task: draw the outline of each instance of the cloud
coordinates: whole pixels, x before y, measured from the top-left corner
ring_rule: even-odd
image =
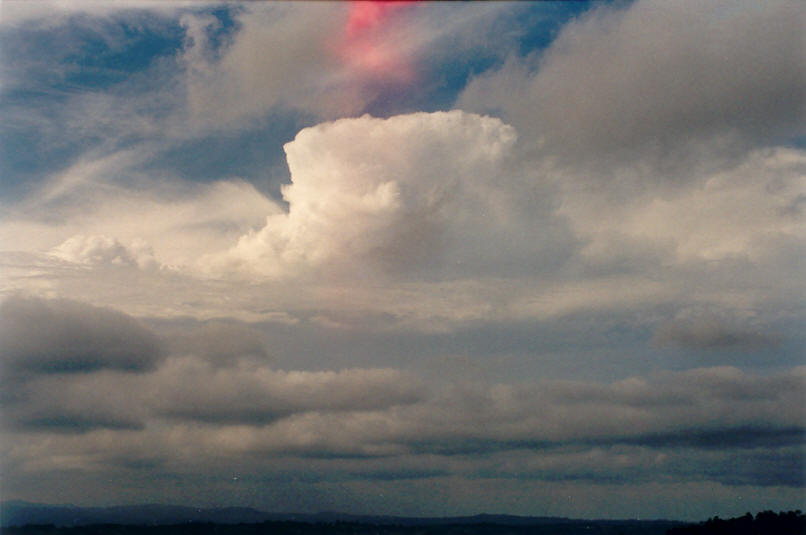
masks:
[[[143,372],[153,368],[163,355],[162,344],[156,336],[134,318],[110,309],[93,307],[81,303],[64,300],[47,300],[31,297],[16,296],[5,299],[0,307],[0,353],[6,374],[36,374],[87,373],[107,369],[136,372]]]
[[[144,11],[142,2],[135,0],[117,0],[101,3],[90,0],[48,0],[34,3],[24,2],[9,2],[3,8],[3,16],[0,22],[5,26],[18,26],[25,23],[33,23],[47,27],[63,23],[64,19],[71,16],[90,14],[97,17],[102,16],[119,15],[134,11]],[[148,6],[148,12],[158,14],[169,15],[190,7],[198,7],[206,5],[213,5],[213,2],[208,2],[174,0]]]
[[[302,130],[293,141],[285,146],[293,183],[283,188],[283,197],[289,204],[288,213],[268,217],[265,228],[241,237],[237,245],[223,258],[212,261],[273,277],[307,268],[325,265],[334,270],[347,264],[353,269],[362,263],[388,270],[403,270],[440,262],[456,240],[482,232],[504,232],[512,216],[508,207],[513,192],[496,184],[504,169],[503,162],[516,137],[512,129],[496,119],[455,112],[405,115],[383,120],[366,116],[355,119],[345,119]]]
[[[696,444],[725,448],[754,447],[760,443],[778,444],[781,437],[786,437],[784,445],[797,444],[803,429],[800,420],[803,411],[798,408],[803,378],[799,371],[767,378],[751,377],[734,368],[711,368],[678,373],[666,372],[643,378],[636,377],[609,384],[573,382],[547,382],[537,385],[462,386],[440,390],[428,403],[399,408],[393,415],[384,415],[386,434],[374,438],[360,428],[382,417],[370,414],[350,417],[339,428],[349,429],[364,443],[391,438],[414,451],[449,455],[524,448],[543,449],[573,444],[641,444],[667,448]],[[680,437],[715,436],[721,433],[734,437],[718,446],[718,441],[688,441]],[[777,439],[771,442],[764,441],[764,434]]]
[[[759,150],[710,172],[694,173],[670,189],[662,185],[663,167],[636,165],[615,176],[569,166],[557,169],[548,153],[525,160],[518,147],[531,142],[530,134],[515,140],[513,128],[495,119],[457,112],[403,115],[388,119],[354,118],[305,129],[287,146],[292,182],[285,187],[287,209],[238,179],[195,185],[142,168],[160,154],[154,146],[83,156],[9,212],[0,223],[0,239],[7,248],[31,252],[52,251],[92,268],[98,279],[78,281],[65,270],[43,269],[38,277],[15,278],[14,288],[38,286],[76,298],[86,294],[98,304],[118,305],[120,276],[103,269],[102,259],[128,264],[141,253],[119,250],[143,239],[159,261],[193,277],[197,270],[228,283],[194,292],[195,278],[161,277],[148,280],[163,289],[147,308],[149,315],[187,314],[204,319],[232,314],[226,301],[236,302],[239,319],[274,317],[294,322],[299,310],[311,311],[335,325],[355,325],[372,316],[375,325],[445,331],[470,322],[553,318],[595,310],[624,310],[637,304],[681,305],[694,299],[724,303],[742,297],[746,306],[761,307],[762,280],[771,280],[788,308],[800,293],[785,272],[798,273],[803,234],[795,207],[803,194],[803,153],[796,149]],[[259,295],[241,284],[254,277],[284,281],[285,287],[263,286]],[[360,283],[382,272],[389,286],[365,288]],[[330,153],[335,179],[318,158]],[[228,50],[225,46],[202,56],[207,61]],[[127,311],[141,315],[145,310],[129,301]],[[198,19],[200,38],[206,35],[205,20]],[[343,303],[347,286],[355,301]],[[707,292],[691,292],[708,280]],[[446,280],[462,281],[449,287]]]
[[[116,239],[101,235],[91,236],[77,235],[70,238],[51,250],[52,255],[65,261],[87,265],[119,265],[136,266],[144,269],[160,267],[154,258],[152,248],[142,240],[136,240],[128,247],[122,244]]]
[[[459,106],[471,110],[502,109],[504,118],[519,130],[524,141],[565,163],[592,163],[595,168],[605,163],[647,160],[670,173],[688,159],[721,152],[728,154],[751,147],[770,145],[800,132],[806,115],[806,63],[801,46],[803,7],[786,1],[757,4],[717,3],[692,9],[688,6],[641,1],[622,7],[602,6],[567,24],[540,58],[512,59],[497,72],[483,74],[470,83],[459,100]]]
[[[249,379],[244,369],[211,373],[211,369],[186,360],[174,362],[155,377],[159,384],[169,384],[159,379],[174,375],[185,376],[188,388],[168,389],[151,399],[159,400],[159,411],[175,409],[172,415],[220,424],[248,424],[233,435],[243,437],[231,445],[242,451],[256,450],[268,454],[289,451],[317,451],[321,454],[367,453],[460,455],[524,449],[545,450],[602,445],[637,445],[658,449],[692,448],[729,450],[760,447],[777,448],[798,445],[803,434],[801,400],[803,383],[802,370],[793,370],[765,378],[745,374],[734,368],[710,368],[632,378],[608,384],[588,382],[547,382],[525,385],[466,383],[430,385],[424,391],[421,382],[392,370],[349,370],[337,373],[254,371]],[[204,399],[191,385],[198,382],[207,385]]]
[[[241,28],[236,37],[218,58],[210,54],[206,30],[216,20],[208,16],[186,14],[182,20],[187,36],[183,59],[188,67],[187,92],[189,109],[194,121],[201,127],[233,127],[265,114],[277,106],[290,107],[328,116],[339,113],[360,111],[362,104],[349,76],[328,49],[328,40],[335,39],[348,10],[339,5],[308,6],[304,9],[294,5],[251,5],[236,16]]]
[[[129,414],[125,411],[118,412],[113,409],[102,405],[106,400],[100,395],[94,399],[94,405],[83,405],[68,397],[70,407],[49,405],[41,401],[32,403],[33,406],[20,407],[16,411],[14,406],[4,411],[6,420],[16,431],[48,433],[50,432],[71,434],[76,433],[85,433],[95,430],[139,430],[143,428],[143,422],[136,416]]]
[[[142,386],[149,381],[149,369],[132,374],[132,370],[108,367],[82,373],[62,374],[48,373],[28,376],[24,382],[17,382],[9,385],[3,409],[4,421],[13,431],[22,432],[72,434],[106,430],[122,431],[143,430],[148,419],[144,401],[146,393]]]
[[[82,475],[124,468],[146,478],[192,473],[204,465],[227,476],[247,473],[261,482],[290,477],[320,481],[421,479],[447,475],[459,481],[489,479],[631,485],[653,482],[711,481],[726,485],[788,487],[799,488],[803,479],[792,473],[802,458],[803,369],[793,369],[767,376],[744,373],[735,368],[712,368],[653,374],[610,383],[545,381],[531,384],[433,383],[393,369],[355,369],[332,372],[280,371],[252,363],[219,368],[193,356],[171,357],[150,374],[126,374],[114,370],[67,376],[66,380],[44,375],[29,384],[24,398],[6,406],[6,422],[11,421],[9,462],[44,476],[67,465]]]
[[[765,447],[777,448],[801,445],[806,437],[806,428],[799,426],[788,427],[765,426],[754,426],[715,430],[665,433],[655,433],[636,437],[625,442],[657,448],[678,448],[685,447],[703,449],[755,449]]]
[[[241,361],[249,361],[265,364],[272,360],[264,338],[258,330],[240,324],[217,321],[213,321],[191,330],[181,329],[177,332],[171,333],[167,341],[170,345],[171,353],[179,355],[192,355],[206,360],[216,366],[231,366]]]
[[[701,182],[669,191],[651,188],[628,197],[618,188],[580,188],[570,184],[580,177],[569,173],[549,178],[522,173],[505,125],[493,119],[455,112],[374,119],[368,117],[328,123],[309,131],[289,146],[294,171],[286,210],[244,182],[231,181],[200,185],[141,182],[140,191],[111,186],[101,176],[127,170],[128,161],[105,160],[97,166],[77,164],[24,204],[0,221],[0,239],[6,247],[32,253],[6,253],[5,292],[22,289],[116,307],[139,316],[187,316],[203,319],[234,317],[248,321],[319,322],[344,329],[381,332],[404,331],[452,333],[507,322],[550,322],[597,315],[607,324],[618,320],[631,334],[673,319],[674,310],[702,307],[730,316],[755,313],[759,324],[771,325],[788,314],[794,318],[804,292],[798,276],[803,268],[803,228],[796,215],[780,213],[803,193],[803,151],[788,149],[751,152],[741,164],[697,179]],[[39,255],[78,235],[110,237],[98,254],[114,261],[116,242],[125,246],[140,238],[147,240],[159,261],[182,269],[137,271],[119,265],[83,264],[94,276],[77,278],[74,266]],[[414,141],[405,128],[430,130],[429,143]],[[130,294],[134,283],[161,289],[149,296]],[[441,145],[439,163],[425,164],[429,148]],[[79,254],[97,238],[85,238],[71,258],[91,262]],[[450,125],[467,124],[467,132],[455,138]],[[793,340],[794,323],[775,332]],[[503,139],[497,158],[482,154]],[[400,194],[384,199],[378,192],[397,188]],[[328,155],[331,168],[318,163],[317,156]],[[51,191],[58,210],[50,202],[39,204]],[[384,284],[365,285],[382,273]],[[199,280],[196,269],[216,276]],[[248,282],[255,277],[263,282],[257,288]],[[374,128],[374,139],[363,128]]]
[[[761,280],[782,279],[781,270],[799,270],[800,251],[805,235],[800,217],[786,211],[806,189],[806,175],[803,171],[806,155],[802,150],[778,148],[748,152],[731,165],[712,172],[702,172],[692,176],[690,183],[667,188],[657,183],[657,174],[626,170],[617,182],[594,187],[580,187],[582,175],[571,171],[557,173],[563,200],[558,212],[566,217],[582,243],[581,260],[591,268],[591,274],[625,271],[648,272],[671,267],[702,281],[708,270],[736,271],[739,263],[755,266],[755,274],[735,289],[740,291],[756,285]],[[734,279],[725,277],[722,284]],[[769,269],[767,276],[759,273]]]
[[[656,331],[653,338],[654,342],[661,346],[669,346],[687,349],[710,350],[755,350],[767,348],[774,348],[780,344],[775,336],[766,333],[727,324],[714,317],[705,317],[688,320],[679,320],[663,324]]]
[[[797,368],[760,376],[728,367],[654,373],[613,382],[550,381],[491,384],[481,375],[470,381],[419,377],[416,373],[394,369],[358,368],[329,371],[274,370],[266,358],[271,344],[250,327],[219,322],[187,328],[180,321],[161,331],[169,339],[160,343],[169,356],[135,368],[110,364],[87,365],[82,373],[54,373],[62,368],[50,362],[38,366],[39,373],[3,392],[4,432],[8,445],[2,461],[9,478],[19,478],[19,470],[47,479],[68,470],[80,479],[111,473],[121,481],[181,476],[181,481],[207,466],[209,477],[231,479],[232,474],[246,474],[242,486],[288,479],[326,483],[357,481],[383,483],[449,478],[462,487],[469,481],[535,481],[545,485],[576,484],[632,486],[651,483],[714,482],[727,486],[798,489],[803,483],[798,471],[802,457],[804,369]],[[58,323],[41,309],[60,311],[62,317],[82,317],[97,330],[108,328],[110,315],[127,325],[116,313],[79,304],[18,298],[5,301],[1,324],[18,332],[22,308],[39,312],[25,316],[29,324]],[[102,339],[112,347],[131,346],[122,336]]]
[[[123,151],[104,156],[83,158],[65,170],[56,174],[46,183],[6,213],[0,222],[0,238],[6,251],[50,252],[65,260],[98,267],[111,264],[124,265],[153,266],[156,260],[167,266],[192,266],[205,252],[230,246],[240,235],[261,223],[267,215],[280,212],[279,206],[252,185],[237,179],[201,184],[196,184],[173,177],[153,177],[137,168],[154,154],[144,147]]]
[[[493,455],[491,461],[477,468],[474,475],[479,478],[504,480],[518,479],[535,480],[545,485],[555,482],[575,482],[591,485],[613,485],[626,488],[636,485],[662,481],[662,485],[672,485],[676,482],[712,482],[729,487],[788,487],[795,490],[803,486],[803,460],[798,448],[782,448],[772,452],[758,448],[734,451],[729,453],[686,449],[660,451],[639,446],[609,445],[598,445],[591,448],[551,450],[535,455],[526,450],[512,451]]]
[[[180,420],[194,420],[218,424],[239,424],[262,425],[295,414],[311,412],[326,414],[331,412],[380,410],[400,404],[411,404],[421,397],[421,386],[415,378],[397,370],[383,369],[358,369],[329,372],[280,371],[261,366],[242,366],[234,368],[214,368],[193,358],[169,360],[154,376],[150,384],[153,394],[151,403],[158,414]]]
[[[449,8],[427,3],[413,3],[402,9],[383,9],[383,16],[373,13],[361,23],[355,23],[364,11],[376,9],[340,4],[283,5],[256,3],[242,6],[234,15],[238,29],[225,46],[215,49],[209,37],[220,23],[209,15],[188,13],[181,19],[187,36],[181,58],[187,73],[184,83],[192,122],[196,127],[227,130],[241,128],[276,109],[296,110],[316,121],[355,116],[368,111],[383,115],[433,107],[428,98],[442,92],[456,93],[459,87],[448,87],[442,73],[455,68],[457,53],[466,61],[478,55],[495,57],[517,46],[517,37],[508,32],[497,32],[490,27],[490,21],[517,17],[521,9],[510,6],[475,6],[471,9],[456,5]]]

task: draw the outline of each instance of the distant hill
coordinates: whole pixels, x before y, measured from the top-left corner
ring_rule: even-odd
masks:
[[[748,512],[744,516],[728,519],[722,519],[714,517],[696,525],[683,526],[670,529],[667,535],[720,535],[724,534],[737,535],[756,535],[760,534],[789,535],[806,535],[806,518],[800,510],[776,513],[770,510],[757,513],[755,517]]]
[[[211,522],[221,524],[260,522],[270,519],[267,514],[247,507],[230,507],[219,509],[201,509],[190,507],[151,504],[143,505],[128,505],[112,507],[77,507],[73,505],[51,505],[14,501],[0,503],[0,526],[4,527],[31,524],[53,524],[57,526],[81,526],[91,524],[133,524],[144,525],[177,524],[189,522]]]
[[[225,524],[242,523],[255,523],[273,520],[277,516],[250,508],[237,507],[219,508],[199,508],[153,504],[89,508],[70,505],[54,505],[40,504],[18,501],[0,502],[0,526],[4,527],[31,524],[53,524],[57,526],[77,526],[93,524],[150,525],[173,524],[192,522],[204,522]],[[284,520],[293,520],[295,515],[279,515]]]
[[[193,524],[193,533],[206,533],[204,524],[218,526],[209,533],[253,533],[245,525],[272,523],[272,533],[313,533],[300,525],[316,526],[317,532],[342,533],[335,526],[352,526],[350,533],[375,533],[527,533],[561,534],[565,535],[586,534],[663,535],[669,528],[683,526],[687,523],[673,521],[605,520],[585,520],[551,517],[533,517],[481,514],[472,516],[433,518],[355,515],[332,512],[312,514],[270,513],[243,507],[213,508],[199,508],[155,504],[91,508],[68,505],[52,505],[15,501],[0,502],[0,524],[3,528],[38,525],[36,529],[14,530],[3,529],[4,533],[58,533],[66,535],[96,532],[88,529],[72,530],[68,528],[104,525],[107,533],[110,525],[131,526],[131,529],[116,528],[115,533],[129,534],[140,533],[138,525],[150,533],[160,533],[160,529],[150,530],[146,527],[172,526],[172,533],[177,531],[177,526]],[[290,531],[283,531],[282,526],[289,529],[291,525],[298,526]]]

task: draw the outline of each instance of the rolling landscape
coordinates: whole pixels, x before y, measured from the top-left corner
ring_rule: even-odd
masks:
[[[658,520],[579,520],[564,518],[481,514],[462,517],[424,518],[341,514],[337,513],[291,514],[268,513],[249,508],[227,508],[211,509],[158,505],[150,505],[90,508],[36,504],[21,502],[3,502],[0,506],[0,523],[5,533],[30,535],[53,533],[68,535],[113,533],[123,535],[132,535],[140,533],[166,534],[173,533],[214,533],[232,535],[266,533],[289,534],[325,533],[342,534],[352,533],[359,534],[523,534],[527,533],[569,535],[593,534],[664,535],[669,528],[688,525],[682,522]]]
[[[395,535],[732,535],[801,535],[806,533],[806,517],[799,511],[775,513],[771,511],[724,520],[715,517],[699,523],[665,520],[614,520],[481,514],[472,516],[426,518],[343,514],[326,512],[313,514],[269,513],[250,508],[198,508],[150,504],[129,506],[85,508],[67,505],[58,506],[14,501],[0,502],[0,527],[9,535],[253,535],[263,534],[292,535],[320,534]]]

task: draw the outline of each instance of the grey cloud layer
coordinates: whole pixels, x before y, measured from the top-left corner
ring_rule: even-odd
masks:
[[[163,350],[157,337],[131,317],[116,311],[98,308],[71,301],[46,301],[36,298],[12,297],[3,301],[0,310],[0,353],[4,367],[12,373],[84,373],[104,369],[112,369],[141,372],[151,369],[162,356]]]
[[[25,428],[56,428],[81,432],[94,428],[140,427],[149,412],[173,418],[217,422],[244,422],[265,423],[297,412],[367,410],[412,403],[420,398],[420,382],[397,370],[344,370],[336,372],[281,372],[267,367],[268,354],[261,340],[247,327],[214,323],[176,335],[176,341],[162,340],[135,319],[117,311],[89,306],[74,301],[11,297],[1,304],[3,379],[7,386],[4,398],[12,421]],[[169,348],[176,353],[160,363]]]
[[[299,455],[319,458],[430,455],[449,457],[523,450],[555,452],[560,448],[599,448],[632,447],[674,451],[739,451],[762,448],[773,456],[802,445],[804,369],[798,368],[768,376],[757,376],[729,367],[658,373],[611,383],[545,381],[537,384],[513,385],[472,382],[434,383],[407,372],[390,369],[357,369],[328,372],[278,371],[267,366],[254,342],[235,349],[225,344],[221,354],[251,354],[250,360],[217,359],[209,354],[194,355],[185,341],[182,352],[148,364],[152,369],[98,363],[62,377],[53,374],[66,368],[51,363],[68,355],[61,346],[39,347],[35,363],[49,363],[45,373],[22,384],[5,400],[6,414],[19,432],[38,431],[30,440],[50,440],[48,431],[68,432],[143,433],[140,455],[149,455],[148,440],[186,442],[186,454],[200,462],[213,451],[226,458],[243,454],[268,458]],[[137,336],[155,337],[126,315],[70,302],[15,298],[4,303],[5,318],[19,309],[38,312],[36,319],[47,325],[67,324],[76,317],[93,316],[92,325],[73,324],[74,338],[88,331],[98,340],[120,340],[121,326],[137,325]],[[235,328],[212,324],[216,332],[230,332]],[[188,335],[206,337],[210,331],[198,329]],[[163,421],[171,421],[179,427],[164,428]]]
[[[721,494],[734,487],[743,492],[773,493],[785,501],[803,488],[804,368],[794,368],[760,376],[731,367],[693,369],[685,372],[659,372],[613,382],[551,381],[506,384],[459,376],[451,380],[395,369],[357,368],[334,371],[282,371],[271,366],[271,345],[252,326],[216,321],[199,326],[174,323],[161,331],[162,358],[143,368],[88,367],[80,373],[59,373],[47,368],[3,392],[4,448],[0,462],[6,480],[23,490],[32,478],[56,491],[69,473],[72,484],[91,494],[101,479],[113,477],[121,486],[111,494],[122,502],[145,481],[181,481],[172,494],[154,493],[155,500],[192,496],[198,486],[224,492],[256,492],[267,485],[306,495],[316,511],[322,486],[379,485],[392,496],[403,498],[421,483],[448,493],[494,482],[499,486],[536,485],[578,497],[599,487],[629,489],[661,483],[667,491],[681,484],[690,495],[715,485]],[[120,325],[137,325],[137,334],[154,339],[154,333],[126,315],[73,302],[17,298],[5,302],[4,317],[26,308],[38,311],[35,319],[54,324],[74,321],[75,335],[88,331],[97,339],[107,339],[100,330],[120,331]],[[59,347],[50,347],[50,357],[38,354],[45,363],[65,357]],[[92,326],[75,322],[76,315],[95,318]],[[299,502],[287,502],[286,508],[299,510]],[[230,489],[235,474],[239,487]]]
[[[352,477],[419,478],[448,473],[464,477],[637,482],[659,480],[708,480],[730,485],[803,486],[797,471],[803,452],[802,410],[793,408],[802,401],[803,371],[792,371],[765,379],[731,370],[705,369],[651,379],[633,378],[629,384],[600,385],[579,383],[572,385],[546,384],[516,388],[506,386],[443,388],[416,402],[418,396],[394,399],[401,386],[388,387],[374,379],[380,374],[392,378],[396,372],[363,370],[328,377],[300,374],[297,380],[283,373],[281,382],[257,396],[249,384],[236,396],[252,401],[250,406],[229,414],[224,409],[233,406],[233,395],[199,377],[185,375],[188,383],[211,394],[195,413],[183,413],[182,401],[163,392],[162,407],[151,413],[147,428],[103,422],[97,414],[92,427],[84,427],[79,413],[73,416],[75,435],[50,435],[62,412],[38,418],[9,438],[27,442],[28,448],[11,448],[11,460],[27,470],[59,470],[66,460],[79,465],[115,466],[124,460],[150,458],[153,462],[138,471],[160,466],[167,470],[193,471],[205,465],[238,466],[248,460],[251,472],[264,471],[270,480],[278,470],[299,470],[299,477],[344,477],[337,474],[354,473]],[[341,395],[356,396],[344,404],[316,408],[316,401],[298,403],[293,414],[252,414],[249,408],[274,405],[290,382],[296,393],[313,392],[322,384],[332,389],[333,379],[342,384],[373,384],[378,393],[388,389],[388,397],[351,387]],[[169,429],[156,424],[169,402],[180,408]],[[55,459],[39,452],[48,443],[63,454]],[[600,391],[580,399],[575,394],[582,389]],[[652,393],[625,394],[625,390],[641,390],[640,382]],[[94,449],[99,440],[107,445],[102,456]],[[306,470],[298,459],[313,459]],[[195,423],[206,409],[205,423]]]
[[[712,317],[704,317],[691,320],[671,322],[660,326],[654,336],[654,340],[660,345],[665,345],[696,349],[717,350],[724,350],[737,349],[752,350],[762,348],[775,348],[779,342],[774,335],[745,327],[728,325]]]
[[[310,411],[328,412],[374,410],[417,401],[420,397],[418,381],[404,373],[395,370],[371,369],[342,370],[337,372],[286,372],[270,370],[265,366],[214,370],[191,359],[170,361],[155,375],[149,387],[153,388],[153,403],[158,413],[175,418],[221,423],[245,423],[264,424],[291,414]]]

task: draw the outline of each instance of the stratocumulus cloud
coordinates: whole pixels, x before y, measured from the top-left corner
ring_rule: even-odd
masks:
[[[260,470],[271,473],[290,459],[319,459],[313,473],[341,473],[340,458],[367,459],[367,466],[354,465],[350,470],[375,472],[379,458],[405,479],[409,472],[456,473],[479,478],[524,477],[547,481],[567,476],[588,481],[675,476],[685,481],[702,477],[701,468],[707,465],[711,479],[727,485],[800,486],[803,481],[786,476],[802,445],[803,425],[802,393],[804,381],[803,368],[764,377],[727,366],[629,377],[616,382],[546,381],[520,385],[488,384],[458,380],[447,384],[388,369],[355,369],[336,372],[296,372],[273,369],[268,363],[253,360],[212,365],[207,357],[184,350],[168,356],[150,371],[95,369],[61,378],[48,373],[31,380],[5,401],[8,421],[28,442],[28,448],[16,449],[10,459],[24,467],[37,462],[37,452],[56,441],[69,462],[105,467],[147,458],[158,466],[228,463],[245,455],[254,458]],[[729,463],[764,455],[771,472],[729,470]],[[94,441],[102,437],[108,448],[101,456],[94,453]]]
[[[4,366],[15,372],[38,373],[77,373],[90,372],[102,369],[114,369],[132,371],[144,371],[153,367],[163,352],[159,339],[133,318],[112,310],[93,307],[72,301],[49,301],[18,296],[9,298],[2,303],[0,327],[2,335],[2,359]]]

